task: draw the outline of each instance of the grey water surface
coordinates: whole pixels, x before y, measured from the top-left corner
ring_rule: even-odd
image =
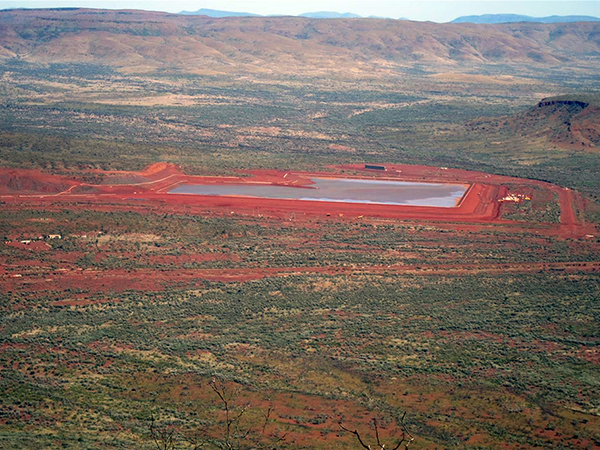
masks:
[[[181,185],[173,189],[168,193],[179,194],[222,196],[239,196],[278,199],[376,204],[446,207],[454,207],[464,194],[468,186],[457,184],[406,182],[350,179],[336,178],[311,178],[315,184],[311,185],[312,189],[285,186],[250,184],[209,184],[205,185],[193,184]]]

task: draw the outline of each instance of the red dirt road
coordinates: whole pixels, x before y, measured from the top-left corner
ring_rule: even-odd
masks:
[[[147,291],[159,291],[176,286],[184,288],[199,288],[206,281],[233,282],[243,282],[267,278],[295,276],[373,274],[385,275],[404,274],[439,276],[439,275],[456,276],[481,273],[492,274],[550,272],[572,273],[577,272],[600,272],[600,262],[565,262],[465,264],[412,265],[328,267],[284,267],[217,269],[175,269],[171,270],[149,269],[124,269],[83,270],[74,266],[56,271],[48,270],[36,266],[29,268],[19,267],[19,273],[0,267],[0,287],[3,292],[11,292],[27,291],[41,294],[76,286],[90,294],[102,292]]]

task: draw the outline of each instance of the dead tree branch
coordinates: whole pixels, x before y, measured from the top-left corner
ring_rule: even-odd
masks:
[[[176,436],[175,429],[167,427],[161,428],[157,427],[156,420],[153,412],[151,412],[150,434],[158,450],[172,450],[175,448],[176,440]]]
[[[339,424],[339,425],[344,431],[349,432],[355,435],[357,439],[363,448],[368,449],[366,450],[371,450],[371,447],[364,443],[360,435],[356,429],[353,431],[348,429],[343,426],[342,422],[337,423]]]
[[[380,450],[385,450],[385,444],[381,443],[378,423],[376,418],[374,417],[373,422],[376,439],[376,447],[366,444],[357,429],[353,430],[346,428],[341,421],[338,423],[342,430],[350,433],[354,435],[362,447],[367,450],[379,449]],[[402,433],[399,443],[391,450],[398,450],[403,444],[405,450],[408,450],[409,446],[414,440],[414,438],[408,429],[405,422],[406,413],[405,411],[400,421],[402,429]]]

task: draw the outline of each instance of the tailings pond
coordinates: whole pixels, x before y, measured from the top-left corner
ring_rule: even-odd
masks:
[[[203,185],[195,184],[181,185],[169,191],[169,193],[176,194],[247,197],[315,201],[357,203],[395,205],[404,205],[442,207],[452,207],[456,206],[469,186],[458,184],[405,182],[331,178],[311,178],[314,184],[307,188],[272,185],[250,184],[211,184]]]

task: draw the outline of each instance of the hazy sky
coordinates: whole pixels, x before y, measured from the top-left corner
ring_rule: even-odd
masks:
[[[554,15],[588,15],[600,17],[600,0],[586,1],[557,0],[553,1],[536,0],[530,1],[503,1],[489,0],[467,1],[443,0],[416,0],[410,1],[396,0],[225,0],[0,0],[0,9],[16,7],[35,8],[64,7],[84,7],[122,9],[139,9],[176,12],[183,10],[193,11],[203,8],[250,12],[260,14],[281,14],[296,15],[304,12],[325,11],[350,12],[365,16],[373,15],[397,18],[404,17],[414,20],[428,20],[440,22],[450,21],[458,16],[491,13],[510,13],[530,15],[535,17]]]

